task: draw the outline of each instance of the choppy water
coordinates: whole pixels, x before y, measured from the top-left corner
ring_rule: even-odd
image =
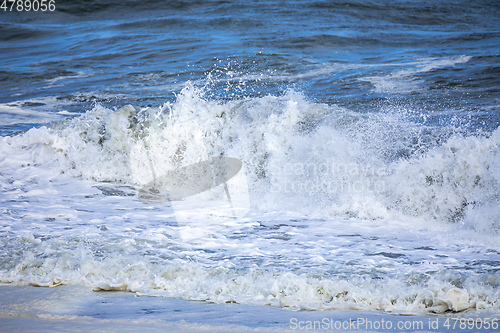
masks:
[[[0,123],[1,245],[0,282],[27,285],[83,284],[95,290],[126,290],[145,295],[318,310],[331,309],[374,309],[402,313],[491,310],[497,314],[500,308],[500,204],[500,104],[500,9],[497,1],[409,1],[331,2],[321,1],[266,2],[182,1],[169,2],[109,1],[96,4],[75,1],[70,4],[58,4],[54,13],[2,13],[0,20]],[[140,200],[137,191],[152,179],[150,164],[166,171],[201,161],[209,156],[232,156],[242,161],[239,184],[243,206],[229,206],[221,186],[201,195],[167,203]]]

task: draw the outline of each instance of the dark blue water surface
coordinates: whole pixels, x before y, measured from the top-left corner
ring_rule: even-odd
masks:
[[[291,88],[300,91],[313,102],[336,104],[357,112],[381,112],[396,109],[417,111],[416,120],[436,124],[459,120],[460,125],[491,130],[497,128],[500,122],[500,2],[481,0],[393,1],[387,0],[365,1],[119,1],[56,1],[56,10],[52,12],[0,12],[0,102],[45,112],[71,111],[84,112],[96,102],[113,108],[129,103],[136,106],[157,105],[173,99],[188,80],[205,89],[208,98],[233,99],[270,94],[278,95]],[[23,129],[21,124],[2,128],[3,134]]]

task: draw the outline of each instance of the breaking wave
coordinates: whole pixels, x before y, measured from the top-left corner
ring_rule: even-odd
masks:
[[[488,233],[499,231],[500,162],[499,158],[500,132],[468,134],[458,128],[432,127],[413,123],[405,119],[404,113],[358,114],[339,107],[308,102],[301,94],[290,90],[282,95],[227,101],[205,99],[202,91],[188,83],[175,101],[156,108],[137,109],[129,105],[114,111],[98,105],[90,111],[68,122],[32,129],[16,136],[4,138],[3,145],[11,150],[30,151],[27,164],[56,159],[61,172],[97,181],[133,184],[141,181],[139,177],[134,177],[131,167],[145,162],[133,160],[141,157],[131,153],[138,142],[149,138],[149,151],[156,158],[173,167],[199,161],[202,155],[198,143],[203,142],[203,149],[210,156],[231,156],[240,159],[245,166],[253,208],[266,211],[288,210],[333,216],[375,219],[409,217],[467,224],[472,228]]]

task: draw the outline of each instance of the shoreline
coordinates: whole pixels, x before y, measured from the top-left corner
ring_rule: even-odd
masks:
[[[486,332],[495,330],[460,328],[460,322],[454,323],[453,317],[467,318],[467,313],[436,315],[400,315],[374,311],[337,310],[321,311],[300,311],[264,306],[237,304],[217,304],[160,297],[140,297],[130,292],[93,292],[84,286],[61,286],[52,288],[24,286],[0,285],[0,324],[3,332],[84,332],[88,331],[123,332],[164,332],[171,331],[194,332],[292,332],[296,331],[387,332],[399,331],[404,332]],[[471,312],[469,317],[475,318],[495,317],[487,312]],[[445,328],[447,319],[449,328]],[[402,325],[406,325],[409,329],[404,329]]]

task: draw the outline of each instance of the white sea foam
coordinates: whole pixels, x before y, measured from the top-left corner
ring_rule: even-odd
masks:
[[[31,110],[14,105],[0,104],[0,126],[19,124],[27,124],[46,123],[52,121],[59,120],[62,118],[54,114],[50,114],[50,113]]]
[[[499,308],[498,270],[499,162],[500,129],[488,134],[464,135],[445,128],[436,129],[415,125],[396,115],[358,115],[342,108],[307,102],[301,94],[291,91],[279,97],[271,96],[226,102],[203,99],[203,92],[188,84],[175,103],[139,110],[130,105],[114,111],[100,106],[65,123],[35,129],[0,140],[0,159],[2,195],[2,256],[0,282],[47,286],[82,283],[95,290],[127,290],[143,294],[202,300],[219,303],[234,302],[308,309],[379,309],[406,313],[456,311]],[[198,224],[178,226],[172,207],[139,202],[134,187],[148,181],[131,168],[145,162],[137,148],[145,140],[157,164],[166,156],[177,156],[185,163],[196,163],[202,154],[234,156],[244,163],[253,211],[237,223],[220,215],[206,196],[203,202],[179,202]],[[204,233],[189,240],[178,235],[205,229]],[[209,219],[221,222],[222,227],[211,228]],[[195,140],[204,142],[204,152],[199,151],[200,144],[190,146]],[[167,158],[163,163],[181,163]],[[197,123],[198,132],[189,125]]]
[[[369,76],[361,78],[358,80],[370,82],[373,86],[375,92],[382,93],[406,93],[416,91],[422,88],[423,80],[418,78],[418,75],[424,73],[432,71],[439,68],[448,67],[452,67],[458,64],[466,63],[473,57],[469,56],[463,55],[462,56],[447,58],[428,58],[420,59],[414,62],[404,64],[405,68],[392,72],[388,75],[380,76]],[[406,67],[411,66],[410,69]]]
[[[134,165],[143,165],[145,171],[149,161],[136,150],[146,139],[156,164],[183,165],[200,161],[200,156],[232,156],[241,160],[245,168],[254,207],[266,210],[297,210],[303,213],[321,212],[338,216],[356,216],[364,218],[388,218],[403,215],[443,221],[471,221],[478,218],[478,211],[486,211],[480,230],[498,233],[496,222],[499,187],[498,171],[499,129],[487,136],[442,135],[444,129],[431,129],[415,125],[393,116],[360,116],[339,108],[306,102],[301,95],[291,91],[282,97],[268,97],[223,103],[202,99],[202,92],[189,85],[179,96],[177,102],[160,107],[137,110],[129,105],[115,112],[100,106],[64,125],[49,128],[43,127],[31,130],[20,136],[4,139],[3,150],[12,152],[4,156],[4,164],[16,155],[32,156],[21,164],[43,164],[45,160],[57,159],[60,171],[75,176],[98,181],[120,182],[133,185],[144,183],[138,170],[133,170]],[[203,152],[198,151],[199,142],[204,142]],[[200,124],[197,130],[189,124]],[[492,218],[489,224],[484,219]]]
[[[134,255],[126,248],[128,244],[123,244],[120,249],[130,253],[126,255],[115,252],[102,259],[95,257],[80,247],[80,252],[44,259],[29,255],[9,273],[0,275],[1,281],[32,285],[53,287],[63,284],[83,284],[96,291],[129,291],[144,295],[182,298],[217,303],[237,303],[286,307],[307,310],[325,310],[332,309],[361,310],[376,309],[390,312],[411,313],[429,312],[440,313],[447,311],[462,311],[466,309],[498,309],[499,292],[495,286],[499,283],[498,276],[474,277],[463,280],[460,288],[455,287],[452,281],[460,276],[449,272],[439,273],[434,276],[397,278],[397,276],[379,279],[374,279],[368,275],[353,275],[348,278],[318,272],[288,272],[280,270],[268,270],[256,267],[245,269],[234,267],[226,267],[227,263],[221,262],[217,267],[207,267],[202,264],[179,259],[155,263],[145,258]],[[385,265],[381,261],[379,269]]]

